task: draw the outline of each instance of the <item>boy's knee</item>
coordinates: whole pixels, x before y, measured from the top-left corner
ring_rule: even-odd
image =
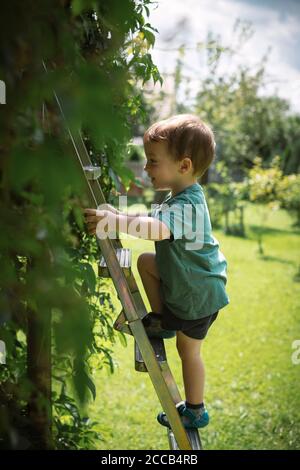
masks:
[[[144,253],[140,255],[137,260],[137,266],[139,272],[145,265],[145,253]]]
[[[152,271],[152,266],[154,265],[155,261],[155,254],[149,253],[143,253],[138,257],[137,262],[137,267],[139,271],[142,270],[148,269],[148,270]]]
[[[189,339],[192,341],[190,342],[187,336],[183,341],[182,339],[182,335],[183,333],[179,331],[177,335],[176,347],[181,360],[185,360],[190,359],[190,360],[195,359],[200,357],[200,346],[202,341],[200,340],[195,340]]]
[[[190,356],[190,352],[186,349],[188,348],[184,348],[179,344],[177,343],[176,345],[178,353],[181,359],[181,360],[186,359]]]
[[[200,351],[193,351],[185,349],[186,350],[180,349],[182,348],[177,347],[177,350],[180,357],[182,361],[185,360],[195,360],[200,358]]]

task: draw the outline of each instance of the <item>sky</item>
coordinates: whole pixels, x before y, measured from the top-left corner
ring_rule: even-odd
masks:
[[[234,69],[240,64],[251,66],[251,70],[256,70],[264,55],[268,55],[266,66],[266,86],[261,90],[261,94],[269,95],[274,93],[289,100],[292,111],[300,113],[300,0],[158,0],[150,9],[149,23],[157,29],[155,46],[150,51],[153,61],[158,67],[161,73],[173,73],[178,55],[176,48],[184,43],[188,48],[184,58],[183,74],[190,77],[191,99],[197,93],[199,77],[205,76],[206,72],[204,57],[196,49],[196,43],[206,40],[208,31],[218,36],[224,46],[239,45],[238,34],[233,32],[234,25],[238,19],[252,27],[253,35],[231,60],[223,61],[220,65],[219,73],[224,74]],[[160,89],[159,82],[155,87]],[[180,90],[183,98],[184,91]]]

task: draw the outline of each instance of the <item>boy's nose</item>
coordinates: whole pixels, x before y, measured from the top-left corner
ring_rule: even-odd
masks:
[[[148,170],[147,169],[145,165],[144,169],[145,173],[146,173],[148,178],[150,179],[151,177]]]

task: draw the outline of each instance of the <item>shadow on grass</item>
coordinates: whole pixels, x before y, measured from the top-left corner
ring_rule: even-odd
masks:
[[[252,234],[256,235],[261,234],[262,236],[267,235],[277,236],[286,235],[300,235],[300,229],[298,228],[284,229],[279,229],[271,227],[262,227],[258,225],[249,225],[248,227],[247,234],[247,238],[250,239],[254,239],[256,238],[251,236]]]
[[[295,261],[289,260],[288,260],[281,258],[273,256],[264,255],[260,255],[259,258],[260,259],[264,261],[269,261],[278,262],[284,264],[290,265],[294,265],[296,264]]]
[[[238,238],[243,239],[252,240],[256,241],[258,236],[274,236],[293,235],[297,236],[300,235],[300,228],[282,229],[278,229],[271,227],[262,227],[258,225],[249,225],[246,229],[244,233],[239,230],[231,229],[226,231],[220,226],[215,227],[216,230],[221,231],[224,235]]]

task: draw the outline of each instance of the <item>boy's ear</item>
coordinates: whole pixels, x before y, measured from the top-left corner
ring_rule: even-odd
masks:
[[[180,170],[182,170],[186,171],[190,169],[192,169],[192,162],[190,158],[191,157],[186,156],[183,160],[180,161]]]

